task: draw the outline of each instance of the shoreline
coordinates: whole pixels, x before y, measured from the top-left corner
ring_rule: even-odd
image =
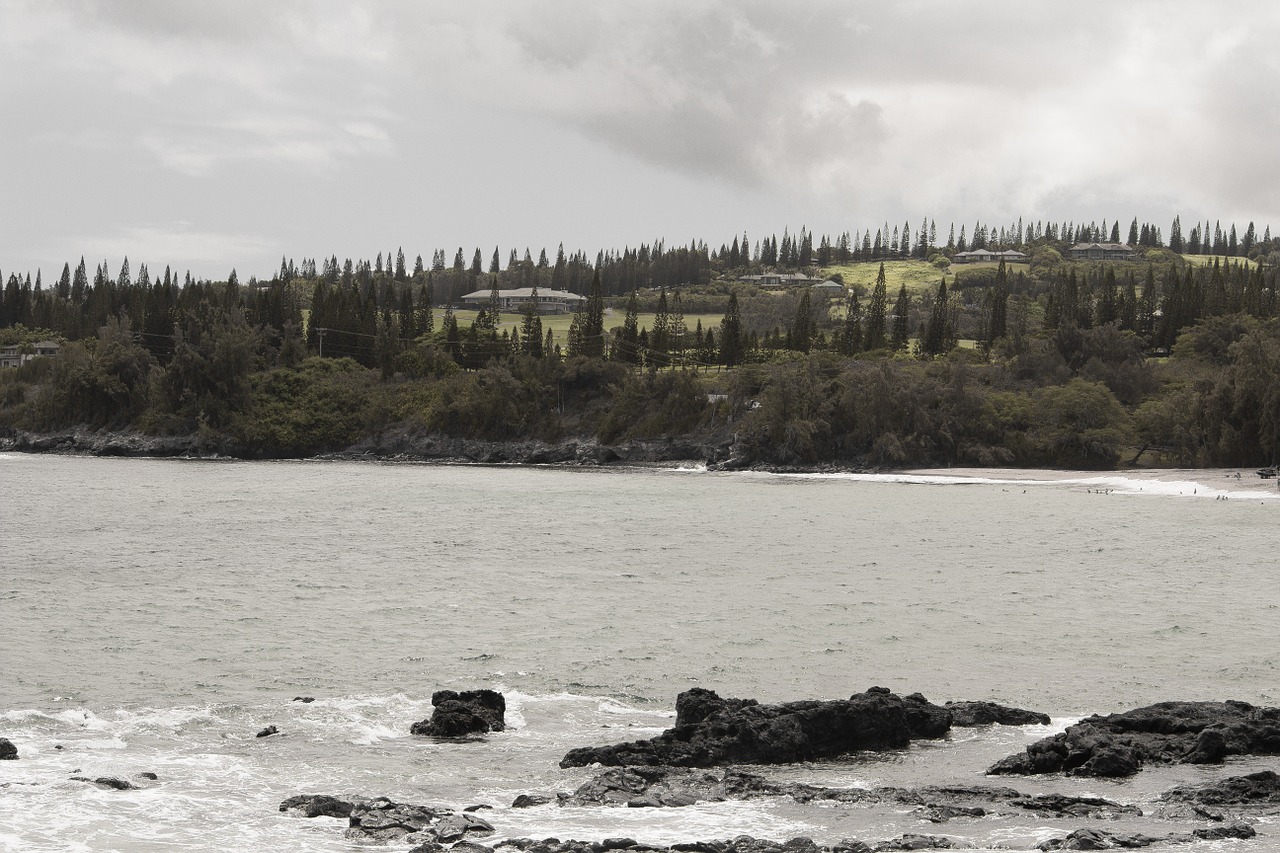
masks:
[[[1131,468],[1103,471],[1003,468],[925,468],[900,471],[905,476],[950,478],[1000,482],[1075,485],[1091,490],[1135,492],[1147,491],[1164,494],[1181,494],[1185,496],[1263,498],[1272,495],[1280,500],[1280,485],[1276,478],[1262,479],[1255,469],[1213,467],[1209,468]]]
[[[981,484],[1076,485],[1089,491],[1157,494],[1225,498],[1280,498],[1280,480],[1260,478],[1255,468],[1163,468],[1147,467],[1100,470],[993,467],[926,467],[886,468],[834,462],[805,467],[759,464],[737,465],[728,448],[689,441],[664,439],[638,440],[608,446],[589,438],[570,438],[553,444],[536,440],[495,442],[435,435],[395,435],[363,441],[339,451],[307,455],[258,453],[200,436],[149,436],[138,433],[75,429],[49,433],[34,433],[18,430],[0,436],[0,452],[124,458],[186,459],[196,461],[355,461],[422,464],[525,466],[579,468],[647,468],[698,469],[716,473],[751,472],[788,476],[851,477],[925,483],[932,481]]]

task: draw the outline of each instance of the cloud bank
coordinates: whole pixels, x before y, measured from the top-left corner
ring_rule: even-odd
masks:
[[[196,246],[226,245],[249,255],[225,260],[267,272],[282,254],[373,253],[398,240],[411,253],[461,243],[621,245],[659,237],[720,241],[745,228],[763,232],[801,225],[832,233],[888,221],[1141,218],[1274,222],[1280,181],[1272,153],[1280,131],[1280,7],[1259,0],[1229,4],[1166,0],[1060,5],[1019,2],[671,2],[271,3],[67,2],[8,2],[0,13],[0,96],[11,123],[0,145],[4,194],[15,202],[1,219],[0,266],[52,265],[83,251],[143,240],[183,264],[183,234]]]

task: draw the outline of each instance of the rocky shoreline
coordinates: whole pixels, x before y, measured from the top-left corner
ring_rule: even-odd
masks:
[[[465,806],[404,803],[382,796],[312,793],[291,796],[279,804],[279,811],[298,818],[335,818],[345,822],[344,839],[358,845],[414,845],[410,853],[596,853],[875,853],[902,850],[946,850],[972,848],[963,828],[983,821],[1034,818],[1068,823],[1053,837],[1038,836],[1034,851],[1132,849],[1256,837],[1280,816],[1280,777],[1271,769],[1175,786],[1137,804],[1087,792],[1029,792],[998,783],[834,788],[763,775],[765,765],[857,758],[860,753],[903,749],[915,739],[940,739],[958,727],[1045,725],[1043,713],[981,701],[934,704],[918,693],[903,696],[877,686],[845,699],[762,704],[752,699],[725,698],[699,687],[678,694],[673,728],[650,740],[570,750],[561,767],[597,766],[601,769],[572,791],[521,793],[507,807],[483,802]],[[999,762],[984,775],[1055,773],[1062,777],[1130,775],[1148,764],[1220,763],[1230,755],[1280,755],[1280,709],[1228,702],[1163,702],[1117,714],[1090,717]],[[679,809],[699,804],[783,798],[803,807],[879,808],[907,814],[926,827],[947,824],[952,834],[910,832],[880,840],[846,838],[822,846],[804,837],[778,841],[746,835],[657,846],[621,836],[588,841],[503,836],[501,827],[509,810],[552,808]],[[440,742],[464,742],[478,736],[505,737],[505,698],[495,690],[433,693],[433,716],[411,728]],[[149,783],[75,775],[70,778],[127,796]],[[1123,774],[1105,772],[1118,752],[1138,758],[1135,768]],[[17,759],[17,747],[0,737],[0,758]],[[157,782],[156,773],[142,773],[133,778]]]
[[[13,429],[0,429],[0,452],[16,452],[113,457],[216,459],[319,459],[323,460],[427,462],[462,464],[571,465],[592,466],[687,463],[702,464],[728,470],[747,464],[733,454],[731,444],[673,439],[633,440],[618,444],[602,444],[593,438],[571,437],[552,443],[535,440],[517,441],[484,441],[409,430],[396,430],[366,438],[342,450],[310,455],[274,454],[258,448],[245,447],[225,435],[199,433],[181,436],[154,436],[132,431],[118,432],[77,428],[48,433],[37,433]]]
[[[674,727],[649,740],[570,750],[560,767],[606,766],[572,792],[519,794],[508,808],[566,807],[681,808],[698,804],[785,797],[801,805],[885,806],[909,811],[927,824],[1029,815],[1044,819],[1111,822],[1145,817],[1186,827],[1160,834],[1086,825],[1031,847],[1041,851],[1128,849],[1256,837],[1255,819],[1280,814],[1280,778],[1271,770],[1166,790],[1150,815],[1136,805],[1087,794],[1029,793],[1001,785],[835,788],[770,779],[737,765],[790,764],[906,747],[914,738],[942,739],[953,726],[1042,725],[1048,721],[1042,713],[985,702],[931,703],[919,693],[901,696],[875,686],[846,700],[805,700],[766,705],[751,699],[724,698],[698,687],[678,694]],[[747,835],[656,846],[621,837],[592,841],[506,838],[490,846],[480,842],[498,833],[495,824],[475,813],[486,809],[500,826],[502,812],[485,803],[463,807],[403,804],[387,799],[305,794],[286,799],[278,809],[300,816],[346,818],[345,838],[356,843],[414,844],[411,853],[607,853],[614,850],[642,853],[869,853],[902,850],[946,850],[973,847],[964,837],[911,833],[874,842],[848,838],[824,847],[805,837],[776,842]],[[1230,702],[1165,702],[1106,717],[1091,717],[999,763],[985,773],[1056,772],[1066,775],[1110,775],[1102,758],[1124,750],[1157,763],[1219,763],[1226,754],[1276,754],[1280,710]],[[503,731],[501,694],[487,689],[461,692],[439,691],[433,696],[434,718],[414,726],[414,733],[452,736]],[[1051,769],[1036,756],[1070,756]]]

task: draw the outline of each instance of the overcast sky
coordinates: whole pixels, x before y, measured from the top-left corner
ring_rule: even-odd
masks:
[[[1005,224],[1018,217],[1129,222],[1135,216],[1167,227],[1173,216],[1280,226],[1280,3],[1164,0],[796,2],[305,2],[246,0],[95,2],[0,0],[0,271],[60,273],[64,261],[146,264],[210,277],[270,275],[282,257],[367,258],[402,247],[408,256],[500,249],[596,250],[653,241],[721,243],[805,226],[821,235],[934,218],[943,236],[950,222]]]

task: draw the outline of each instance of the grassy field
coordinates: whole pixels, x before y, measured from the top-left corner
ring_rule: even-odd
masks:
[[[1196,255],[1182,254],[1181,257],[1193,266],[1211,266],[1215,260],[1225,263],[1244,263],[1250,270],[1254,266],[1253,262],[1246,258],[1238,257],[1231,257],[1207,255]]]
[[[944,274],[951,275],[923,260],[896,260],[884,262],[888,294],[895,295],[904,283],[909,294],[915,295],[936,289]],[[839,273],[847,286],[861,286],[863,294],[869,294],[874,287],[878,273],[880,261],[833,266],[821,269],[820,274],[826,277]],[[965,266],[979,267],[984,265],[974,264]]]

